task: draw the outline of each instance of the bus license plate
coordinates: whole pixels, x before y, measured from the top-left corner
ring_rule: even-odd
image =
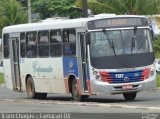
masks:
[[[124,85],[123,84],[122,89],[132,89],[134,87],[131,85]]]

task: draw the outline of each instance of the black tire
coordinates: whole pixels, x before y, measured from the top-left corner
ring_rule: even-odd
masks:
[[[72,92],[72,96],[75,102],[76,101],[86,101],[89,96],[87,95],[81,95],[79,92],[78,83],[77,85],[77,81],[75,78],[72,82],[72,90],[71,94]]]
[[[47,97],[47,93],[36,93],[35,91],[35,87],[34,82],[31,76],[29,76],[27,82],[27,90],[28,98],[31,99],[45,99]]]
[[[46,99],[47,95],[47,93],[37,93],[37,98],[40,99]]]
[[[130,101],[135,100],[137,93],[135,92],[133,93],[124,93],[123,95],[126,101]]]

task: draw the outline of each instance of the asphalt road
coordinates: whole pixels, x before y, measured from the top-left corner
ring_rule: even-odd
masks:
[[[98,118],[100,119],[104,119],[107,117],[113,119],[118,117],[118,119],[125,119],[128,117],[131,119],[142,119],[142,115],[147,113],[160,113],[160,90],[153,90],[145,92],[142,92],[138,93],[136,100],[131,102],[127,102],[124,100],[122,95],[108,95],[102,96],[102,95],[90,97],[86,102],[77,102],[73,101],[71,95],[49,94],[46,100],[38,100],[28,99],[26,93],[14,92],[11,91],[4,87],[0,87],[0,114],[3,113],[56,113],[69,113],[72,118],[75,119],[82,119],[80,118],[86,119],[90,119],[90,118],[94,119]],[[88,113],[90,114],[85,114]],[[160,119],[160,114],[159,117]]]
[[[2,104],[4,104],[4,106],[11,106],[7,104],[9,103],[13,103],[13,105],[18,103],[19,105],[35,105],[40,106],[49,105],[48,107],[62,106],[72,107],[72,105],[75,109],[77,106],[81,106],[82,108],[82,109],[77,110],[77,109],[72,110],[71,108],[70,112],[86,112],[90,113],[94,111],[94,110],[91,109],[91,110],[86,109],[87,106],[87,108],[94,107],[99,108],[100,106],[100,110],[99,111],[95,110],[95,112],[107,112],[109,111],[101,108],[111,107],[115,109],[123,108],[130,109],[126,111],[130,112],[129,110],[134,110],[134,112],[138,112],[134,109],[150,110],[150,111],[154,110],[158,112],[160,112],[160,90],[154,90],[142,92],[138,93],[138,94],[135,101],[130,102],[126,102],[123,97],[122,95],[111,95],[107,94],[104,96],[101,95],[95,96],[90,97],[86,102],[75,102],[73,101],[71,96],[70,95],[52,94],[48,94],[47,99],[43,100],[36,100],[28,99],[26,93],[14,92],[4,87],[0,87],[0,102],[1,106],[0,107],[0,111],[3,111]],[[51,109],[47,110],[47,108],[39,108],[39,111],[52,111]],[[67,111],[69,108],[66,110],[65,109],[65,108],[61,110],[58,110],[58,107],[56,109],[59,111],[63,111],[63,112]],[[120,113],[124,111],[120,109]],[[23,111],[23,106],[22,106],[22,110],[20,111]],[[17,111],[15,110],[10,110],[13,111]],[[83,108],[84,106],[85,108],[84,110]],[[25,109],[24,113],[26,111]],[[35,111],[36,113],[36,108]]]

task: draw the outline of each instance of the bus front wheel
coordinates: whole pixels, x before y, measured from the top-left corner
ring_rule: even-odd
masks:
[[[135,100],[137,93],[135,92],[133,93],[123,93],[123,95],[125,99],[125,100],[130,101]]]
[[[76,79],[75,78],[72,82],[72,93],[71,91],[73,99],[76,101],[86,101],[88,97],[88,95],[81,95],[79,89],[78,84]]]

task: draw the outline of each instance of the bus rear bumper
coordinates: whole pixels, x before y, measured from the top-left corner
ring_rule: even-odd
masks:
[[[143,81],[131,83],[125,83],[111,84],[110,82],[110,84],[106,82],[103,82],[95,80],[92,81],[92,93],[95,94],[104,93],[115,94],[119,94],[132,92],[136,92],[143,91],[156,88],[156,77],[155,75]],[[125,87],[127,88],[124,88]]]

